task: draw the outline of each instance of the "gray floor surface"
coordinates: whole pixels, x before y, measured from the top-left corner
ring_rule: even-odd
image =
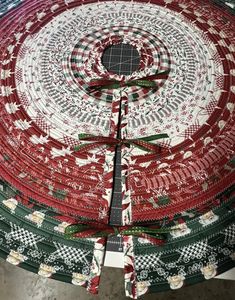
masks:
[[[79,287],[49,279],[43,278],[40,276],[21,269],[2,260],[0,260],[0,300],[122,300],[130,299],[125,297],[124,292],[123,271],[124,270],[104,267],[102,274],[99,295],[95,296],[88,294],[85,289]],[[179,290],[147,295],[140,298],[143,300],[235,300],[235,281],[214,279],[193,286],[185,287]]]

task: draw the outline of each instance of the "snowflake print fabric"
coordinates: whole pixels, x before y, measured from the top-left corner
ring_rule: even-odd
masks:
[[[120,236],[119,226],[124,226],[124,231],[138,226],[166,229],[162,243],[143,233],[123,236],[125,283],[126,296],[136,299],[146,293],[178,288],[212,278],[234,266],[235,217],[234,212],[235,180],[235,21],[233,8],[213,0],[165,0],[139,1],[18,0],[4,2],[0,9],[0,84],[0,255],[10,263],[47,277],[82,286],[92,293],[97,293],[108,234],[94,234],[97,230],[88,229],[84,237],[68,239],[66,228],[73,224],[102,228]],[[125,59],[111,62],[118,48]],[[126,68],[134,59],[136,63],[130,73]]]

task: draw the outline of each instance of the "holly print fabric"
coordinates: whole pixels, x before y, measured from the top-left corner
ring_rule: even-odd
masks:
[[[124,235],[126,295],[135,298],[147,292],[178,288],[205,279],[209,279],[233,266],[234,252],[234,209],[235,161],[234,157],[235,131],[234,123],[235,83],[235,19],[231,9],[218,5],[218,1],[181,0],[125,1],[75,1],[71,0],[27,1],[6,1],[0,10],[0,34],[1,38],[0,67],[1,91],[0,100],[0,190],[1,194],[0,213],[0,255],[8,261],[46,277],[50,277],[83,286],[93,293],[97,292],[106,239],[93,237],[69,240],[63,235],[67,226],[76,223],[109,225],[114,195],[118,191],[118,209],[117,226],[154,225],[170,229],[164,245],[158,246],[145,239]],[[107,48],[118,44],[129,44],[139,52],[140,61],[138,69],[129,75],[119,75],[107,70],[102,62],[102,55]],[[84,151],[75,151],[92,142],[79,139],[80,134],[90,134],[97,138],[118,138],[120,171],[114,171],[117,152],[114,146],[103,143]],[[169,136],[150,143],[158,145],[159,151],[149,152],[127,141],[150,137],[163,133]],[[96,79],[104,79],[120,83],[118,88],[90,89],[90,83]],[[154,87],[123,83],[153,78]]]

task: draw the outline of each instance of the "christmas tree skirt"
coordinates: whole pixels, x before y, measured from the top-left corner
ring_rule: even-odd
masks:
[[[124,1],[26,0],[22,1],[0,1],[0,77],[1,83],[0,100],[0,256],[13,264],[44,276],[86,287],[92,293],[97,293],[107,240],[112,236],[122,236],[125,265],[124,269],[126,295],[135,299],[146,293],[180,288],[186,285],[209,279],[234,267],[235,251],[235,78],[235,19],[232,1],[228,7],[222,1],[180,0]]]

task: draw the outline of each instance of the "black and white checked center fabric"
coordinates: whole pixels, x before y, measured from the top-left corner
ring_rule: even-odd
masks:
[[[102,62],[108,71],[112,72],[119,75],[129,75],[131,74],[138,69],[140,62],[140,57],[139,53],[136,48],[129,44],[119,43],[121,44],[112,45],[106,48],[104,51],[102,58]]]
[[[233,224],[227,228],[224,232],[225,236],[225,240],[224,242],[229,245],[231,245],[235,244],[235,224]]]
[[[38,242],[39,242],[45,239],[44,238],[36,235],[35,234],[24,229],[16,225],[11,223],[11,231],[8,235],[7,233],[7,238],[11,238],[17,240],[23,244],[27,246],[34,247],[36,247]]]
[[[135,47],[129,44],[119,43],[119,44],[108,46],[104,51],[102,57],[102,62],[108,71],[112,72],[119,75],[129,75],[138,69],[140,62],[140,57],[139,53]],[[117,146],[115,151],[114,168],[113,192],[112,197],[111,204],[110,221],[110,225],[117,226],[122,226],[122,180],[121,175],[122,170],[121,163],[121,147]],[[121,116],[123,112],[121,110],[121,104],[120,102],[119,115],[119,123],[118,127],[117,138],[121,138]]]
[[[60,258],[64,260],[72,261],[76,263],[80,262],[82,263],[86,263],[88,266],[89,264],[87,257],[91,252],[89,251],[85,251],[80,249],[67,246],[58,243],[54,243],[54,244],[57,249],[56,251],[51,254],[51,256],[56,258]]]
[[[113,185],[112,204],[110,214],[110,225],[117,226],[123,225],[122,224],[122,180],[121,175],[122,170],[121,165],[121,147],[117,145],[115,153],[115,158],[114,165],[115,163],[114,170],[114,178]]]
[[[159,261],[159,255],[157,254],[150,254],[148,255],[140,255],[135,258],[135,266],[136,270],[144,270],[153,268],[157,266]]]
[[[208,250],[208,245],[206,241],[202,241],[195,243],[191,245],[184,247],[178,251],[181,255],[180,258],[184,260],[196,259],[200,259],[205,256]]]

